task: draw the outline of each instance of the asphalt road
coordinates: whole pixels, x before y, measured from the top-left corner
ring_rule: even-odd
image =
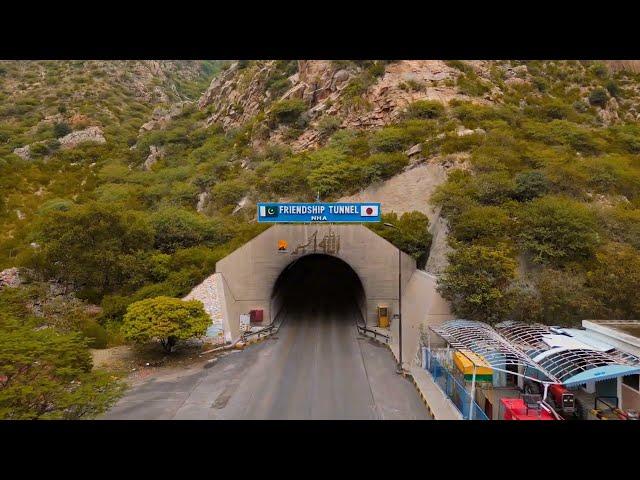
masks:
[[[340,311],[320,307],[291,311],[276,337],[222,357],[209,368],[198,367],[183,372],[157,377],[130,390],[104,418],[109,419],[428,419],[427,412],[411,381],[395,373],[394,359],[388,348],[358,334],[352,316]]]

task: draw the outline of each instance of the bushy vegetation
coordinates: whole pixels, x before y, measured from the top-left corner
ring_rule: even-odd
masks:
[[[454,138],[453,149],[447,137],[438,142],[427,142],[426,147],[433,154],[458,151],[468,152],[471,169],[454,171],[432,197],[450,222],[452,251],[449,267],[440,280],[441,289],[459,315],[491,322],[509,318],[555,324],[575,324],[584,318],[636,318],[640,313],[635,297],[626,288],[635,288],[635,271],[640,254],[637,241],[640,200],[640,167],[636,142],[640,136],[633,123],[603,124],[592,107],[606,107],[610,94],[622,98],[626,95],[622,86],[638,81],[634,74],[611,74],[603,64],[584,62],[526,62],[528,74],[520,74],[528,80],[507,91],[502,105],[485,106],[453,101],[450,114],[468,128],[480,128],[485,131],[474,143],[464,144]],[[470,80],[471,67],[465,64],[451,63],[463,73],[458,82]],[[622,102],[617,113],[622,116],[630,104]],[[586,93],[580,92],[578,85],[592,85]]]
[[[80,333],[61,333],[57,329],[39,325],[39,319],[30,316],[19,297],[21,292],[9,289],[0,292],[0,419],[74,419],[91,418],[102,413],[117,400],[124,387],[115,376],[99,370],[92,370],[92,363],[86,341]]]
[[[133,303],[127,309],[123,323],[123,333],[128,340],[137,343],[147,343],[155,340],[159,341],[166,352],[170,354],[177,341],[203,335],[211,322],[209,315],[205,312],[202,303],[198,301],[184,301],[174,298],[160,296]]]
[[[301,134],[311,120],[306,112],[310,106],[300,99],[278,100],[288,87],[295,61],[278,61],[264,80],[270,100],[258,114],[243,125],[227,129],[205,121],[213,111],[186,105],[159,129],[141,130],[157,107],[166,108],[161,98],[143,99],[134,89],[133,64],[115,70],[85,62],[1,62],[0,122],[0,267],[27,266],[34,278],[21,301],[0,303],[0,316],[8,320],[1,368],[16,360],[49,362],[51,373],[17,378],[16,389],[0,388],[0,412],[17,411],[22,418],[76,418],[93,415],[115,398],[114,380],[91,371],[85,350],[130,341],[164,340],[166,346],[205,327],[169,319],[202,318],[194,309],[187,315],[178,300],[215,270],[215,262],[266,228],[254,221],[257,200],[331,201],[396,175],[410,164],[405,151],[418,143],[428,161],[462,159],[464,168],[452,169],[432,199],[449,222],[452,252],[449,266],[440,280],[440,289],[460,316],[492,322],[507,318],[575,325],[581,318],[639,318],[640,309],[635,292],[640,288],[640,128],[635,120],[640,100],[635,90],[640,77],[627,72],[612,73],[600,62],[496,62],[487,75],[467,62],[449,61],[457,77],[443,82],[468,97],[445,104],[428,100],[410,103],[390,126],[367,130],[341,127],[350,112],[369,109],[364,93],[384,74],[387,61],[338,61],[336,67],[349,70],[350,80],[340,95],[341,110],[316,120],[322,143],[318,149],[296,152],[283,143],[254,146],[276,129],[285,143]],[[413,212],[382,217],[398,229],[373,224],[371,228],[425,265],[431,241],[426,216]],[[164,89],[173,101],[197,98],[223,64],[203,61],[195,77],[169,69]],[[93,124],[102,126],[107,143],[62,150],[58,138]],[[44,302],[46,281],[57,281],[65,291],[75,293],[77,301]],[[148,312],[155,308],[175,329],[159,331]],[[606,123],[600,109],[618,103],[618,121]],[[142,167],[153,146],[164,153],[149,170]],[[20,306],[42,304],[42,316],[35,319]],[[32,144],[30,161],[18,157],[12,150]],[[427,86],[405,82],[414,99]],[[32,383],[46,394],[32,397],[23,386]],[[52,356],[73,357],[68,372]],[[37,359],[19,348],[19,337],[37,353]],[[253,72],[257,62],[241,61],[242,73]],[[507,81],[507,67],[517,67],[517,82]],[[86,303],[100,305],[101,313],[87,314]],[[497,103],[484,98],[496,88]],[[144,337],[143,324],[154,331]]]
[[[404,252],[412,256],[416,261],[418,268],[424,268],[427,260],[432,238],[432,234],[428,231],[429,225],[429,218],[421,212],[415,211],[403,213],[400,217],[394,212],[381,215],[381,223],[366,224],[369,228],[393,244]],[[387,223],[396,227],[390,227],[384,224]]]

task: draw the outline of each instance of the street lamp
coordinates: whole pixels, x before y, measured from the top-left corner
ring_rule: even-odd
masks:
[[[398,247],[398,305],[399,309],[398,312],[399,352],[399,359],[397,368],[396,372],[400,374],[404,373],[402,357],[402,317],[401,286],[402,279],[401,270],[401,251]],[[390,223],[383,223],[384,226],[400,230],[398,227]]]

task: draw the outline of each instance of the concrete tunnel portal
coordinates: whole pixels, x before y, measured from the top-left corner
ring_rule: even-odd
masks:
[[[323,320],[334,316],[344,321],[353,320],[361,321],[364,306],[366,302],[365,291],[361,281],[357,274],[345,261],[331,255],[314,253],[295,259],[285,267],[278,277],[272,290],[271,301],[272,310],[277,310],[281,316],[286,314],[289,322],[309,315],[318,320]]]
[[[216,272],[191,293],[189,298],[208,298],[213,294],[217,299],[217,306],[209,311],[214,322],[220,322],[226,341],[233,342],[241,337],[240,318],[253,310],[262,310],[264,327],[275,321],[284,313],[283,307],[312,323],[314,312],[333,318],[333,323],[346,325],[347,321],[357,321],[371,327],[377,326],[377,307],[384,304],[388,307],[390,317],[398,313],[398,266],[399,254],[402,267],[402,288],[403,350],[413,356],[417,351],[420,329],[427,324],[436,323],[452,318],[448,304],[437,294],[435,277],[417,269],[415,260],[365,226],[358,224],[275,224],[216,263]],[[389,333],[389,344],[395,355],[397,348],[397,322],[392,321]],[[285,323],[294,317],[289,314]]]

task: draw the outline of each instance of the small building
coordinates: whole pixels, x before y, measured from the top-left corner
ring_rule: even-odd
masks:
[[[586,342],[595,341],[610,345],[622,352],[640,358],[640,320],[582,320]],[[631,410],[640,411],[640,374],[633,374],[617,378],[616,386],[621,410]]]

